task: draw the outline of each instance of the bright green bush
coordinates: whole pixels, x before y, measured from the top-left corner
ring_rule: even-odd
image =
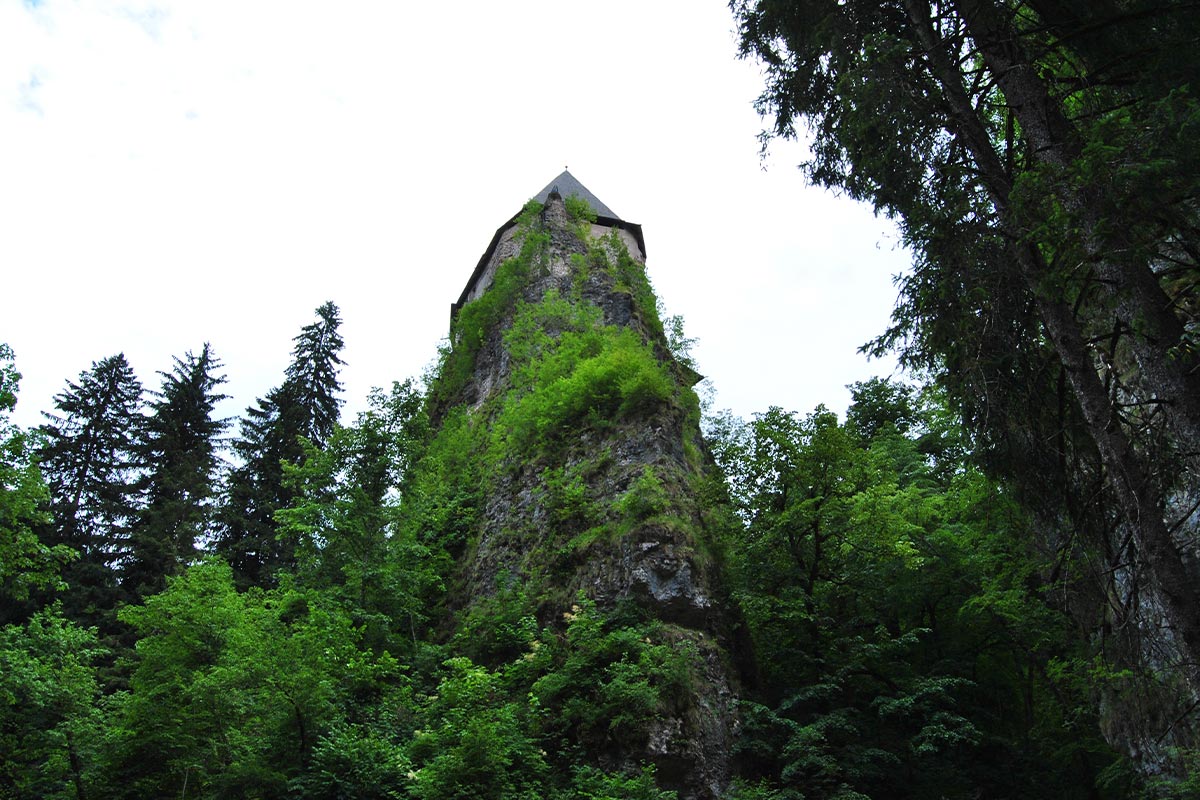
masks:
[[[546,354],[563,348],[564,344],[558,340],[562,333],[569,332],[582,335],[592,332],[594,336],[575,343],[576,347],[597,347],[599,343],[596,332],[602,325],[603,314],[599,307],[591,303],[564,298],[556,289],[550,289],[539,303],[518,302],[511,326],[504,333],[503,340],[514,366],[514,385],[521,387],[538,377],[539,373],[530,369]],[[570,346],[572,342],[569,338],[566,345]]]
[[[432,727],[415,733],[408,752],[415,767],[411,774],[412,796],[421,800],[457,800],[461,798],[541,798],[549,771],[543,752],[529,735],[524,704],[512,698],[500,675],[474,664],[467,658],[459,657],[444,662],[448,672],[426,709]]]
[[[292,781],[290,788],[294,795],[309,800],[341,800],[352,797],[361,800],[388,800],[404,797],[410,780],[407,776],[411,769],[403,749],[367,726],[340,724],[323,736],[313,751],[308,768],[303,775]]]
[[[646,465],[640,475],[631,483],[630,487],[617,501],[617,508],[626,519],[632,522],[640,522],[664,511],[670,502],[667,493],[651,466]]]
[[[603,428],[615,422],[650,410],[672,398],[675,391],[674,381],[632,329],[605,328],[578,333],[563,333],[553,351],[542,356],[530,369],[535,376],[525,394],[510,397],[495,426],[498,449],[504,455],[528,454],[581,426]]]
[[[586,201],[573,195],[564,199],[564,203],[569,219],[576,222],[584,222],[593,223],[597,218],[597,214]]]
[[[452,554],[460,553],[474,527],[481,495],[483,478],[480,460],[483,449],[484,434],[475,426],[466,409],[459,407],[447,413],[441,428],[431,441],[412,479],[401,505],[401,516],[405,524],[413,528],[410,532],[415,540],[427,545],[439,545]]]
[[[691,682],[690,665],[694,655],[687,646],[653,642],[658,632],[647,626],[609,626],[591,600],[581,599],[566,616],[568,627],[554,668],[534,682],[531,691],[543,712],[543,721],[548,731],[569,735],[575,740],[601,746],[637,747],[648,735],[647,722],[669,713]]]

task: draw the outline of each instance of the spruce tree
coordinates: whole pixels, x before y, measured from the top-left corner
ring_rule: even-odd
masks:
[[[44,543],[50,546],[67,545],[79,552],[80,558],[66,566],[64,576],[69,586],[64,595],[65,611],[76,618],[98,623],[120,598],[117,572],[128,556],[130,529],[140,507],[139,489],[141,464],[138,447],[143,421],[140,413],[142,386],[122,353],[94,362],[90,370],[81,373],[79,383],[68,382],[67,388],[53,399],[57,414],[45,413],[48,422],[39,428],[45,438],[40,458],[41,468],[50,489],[52,522],[41,531]]]
[[[176,357],[171,372],[159,372],[163,379],[161,390],[154,393],[140,451],[148,470],[145,479],[145,504],[132,530],[130,560],[123,572],[123,582],[129,594],[140,597],[163,590],[166,576],[176,574],[195,558],[197,542],[209,534],[213,511],[212,501],[218,463],[219,438],[229,423],[213,416],[215,405],[227,396],[216,391],[226,378],[217,374],[222,365],[206,342],[198,356],[188,351],[183,360]]]
[[[301,436],[317,448],[322,448],[335,428],[342,400],[338,395],[342,388],[337,376],[343,342],[338,330],[341,321],[336,305],[329,301],[316,310],[317,321],[304,327],[294,340],[293,358],[285,373],[285,381],[248,409],[241,423],[241,435],[232,447],[242,463],[229,476],[216,550],[231,563],[240,585],[265,585],[272,582],[274,573],[294,565],[294,546],[276,537],[275,512],[290,505],[295,493],[283,483],[283,462],[299,464],[305,459]]]
[[[344,343],[339,331],[341,320],[337,306],[330,301],[315,310],[319,320],[303,327],[300,334],[294,338],[293,359],[286,372],[287,383],[291,385],[301,434],[317,447],[322,447],[334,430],[343,402],[339,395],[343,387],[338,379],[338,368],[344,363],[339,355]]]

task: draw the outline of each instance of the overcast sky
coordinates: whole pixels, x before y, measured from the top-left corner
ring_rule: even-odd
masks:
[[[495,230],[565,167],[623,218],[643,225],[651,280],[670,313],[683,314],[699,366],[717,390],[716,403],[745,416],[774,404],[806,413],[820,402],[841,413],[849,400],[844,384],[893,371],[892,362],[867,361],[856,349],[885,328],[896,294],[892,278],[909,266],[892,225],[863,206],[806,185],[797,168],[804,149],[782,142],[761,160],[757,136],[764,124],[751,105],[762,86],[757,65],[737,61],[732,16],[720,0],[573,2],[342,2],[0,0],[0,340],[12,344],[23,379],[16,422],[37,425],[59,391],[95,360],[123,351],[149,388],[173,357],[211,342],[229,377],[226,415],[235,415],[282,380],[294,337],[321,303],[332,299],[342,310],[347,420],[362,407],[369,388],[422,373],[446,333],[449,310]]]

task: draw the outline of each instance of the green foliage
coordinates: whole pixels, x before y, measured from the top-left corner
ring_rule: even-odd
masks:
[[[524,588],[507,575],[494,595],[480,599],[470,607],[460,620],[452,649],[478,663],[492,665],[502,664],[522,657],[539,637],[540,630],[534,614],[535,605]]]
[[[405,383],[375,394],[353,425],[327,425],[329,406],[304,402],[337,389],[337,308],[319,309],[319,321],[302,332],[287,380],[246,413],[215,549],[235,563],[205,559],[171,576],[189,558],[186,545],[204,528],[205,487],[196,483],[195,503],[174,504],[178,470],[161,476],[162,514],[149,515],[173,545],[159,570],[138,583],[142,601],[119,611],[136,651],[119,653],[105,701],[89,700],[89,733],[77,773],[91,797],[626,797],[666,800],[675,794],[657,788],[653,769],[637,767],[654,721],[684,713],[698,655],[687,631],[607,617],[585,599],[556,627],[538,622],[569,589],[548,585],[601,537],[642,520],[665,516],[671,505],[662,476],[650,469],[635,476],[619,502],[599,493],[615,462],[611,450],[580,451],[574,433],[606,434],[690,402],[664,349],[632,329],[605,324],[601,306],[558,292],[532,297],[528,280],[542,275],[547,236],[532,205],[520,221],[521,253],[501,268],[491,289],[463,310],[427,398]],[[533,491],[553,529],[520,567],[542,576],[529,581],[502,568],[494,596],[464,600],[445,590],[462,577],[456,561],[474,547],[494,512],[480,506],[498,484],[530,466],[541,479]],[[583,255],[592,269],[620,271],[622,284],[656,322],[649,283],[615,236]],[[482,347],[496,344],[511,369],[511,391],[464,405],[460,393]],[[218,384],[190,358],[177,364],[160,397],[163,410],[192,383],[193,412]],[[154,437],[156,468],[188,454],[165,417]],[[199,478],[211,452],[200,435],[195,459],[183,459]]]
[[[556,341],[564,333],[569,332],[578,335],[593,333],[602,325],[602,311],[593,304],[563,297],[552,287],[538,303],[517,302],[512,323],[503,335],[504,346],[517,368],[514,383],[518,388],[528,386],[536,382],[539,376],[533,365],[562,346]]]
[[[581,222],[594,223],[597,218],[597,214],[586,201],[576,196],[572,195],[564,198],[564,205],[569,219],[574,222]]]
[[[877,381],[859,385],[845,426],[823,408],[803,418],[773,408],[746,425],[727,417],[710,423],[717,458],[730,474],[732,494],[746,528],[728,548],[733,582],[763,677],[763,690],[744,708],[740,746],[748,780],[736,797],[968,796],[976,785],[1003,787],[1002,792],[1030,797],[1084,796],[1114,757],[1099,739],[1087,684],[1055,675],[1054,664],[1082,654],[1066,618],[1040,595],[1044,564],[1029,547],[1026,519],[998,485],[961,463],[947,444],[935,398]],[[1047,763],[1061,780],[1045,780]],[[980,767],[977,754],[985,752],[989,767]]]
[[[891,425],[899,434],[907,434],[918,421],[912,388],[903,384],[879,378],[873,378],[867,381],[851,384],[852,405],[847,416],[846,425],[857,433],[862,443],[868,443],[878,435],[886,425]]]
[[[1166,776],[1155,776],[1146,781],[1145,795],[1156,800],[1186,800],[1200,795],[1200,757],[1193,748],[1171,754],[1182,767],[1181,774]],[[1128,781],[1128,776],[1118,776],[1135,785],[1138,781]]]
[[[474,664],[468,658],[460,657],[444,662],[447,672],[424,710],[434,723],[429,729],[416,731],[409,750],[414,765],[412,795],[423,800],[452,800],[465,797],[524,798],[531,800],[543,796],[541,787],[549,772],[544,754],[529,735],[522,703],[510,699],[500,676]]]
[[[623,419],[647,412],[672,399],[675,393],[675,383],[637,334],[629,329],[604,326],[582,332],[565,331],[547,352],[523,368],[524,381],[515,376],[516,389],[498,416],[494,447],[497,454],[531,455],[560,441],[561,437],[583,425],[603,428]]]
[[[403,747],[383,736],[374,727],[365,725],[337,724],[314,747],[307,770],[290,783],[293,795],[310,800],[396,800],[409,797],[408,790],[411,768]]]
[[[646,464],[641,473],[631,483],[629,488],[616,502],[616,509],[630,522],[642,522],[666,510],[669,504],[669,499],[663,486],[652,467]]]
[[[663,319],[663,325],[669,350],[676,361],[685,367],[692,370],[696,369],[696,363],[691,353],[692,349],[697,343],[697,339],[686,335],[684,327],[684,321],[682,315],[673,315]],[[658,316],[662,316],[660,310]]]
[[[62,594],[65,611],[71,618],[113,628],[111,612],[123,595],[118,584],[120,563],[128,556],[129,534],[140,507],[139,489],[141,461],[139,446],[144,421],[141,413],[142,387],[123,353],[97,361],[53,400],[58,414],[46,414],[48,422],[41,427],[40,467],[50,489],[52,524],[42,529],[43,542],[50,546],[64,545],[79,552],[80,558],[65,565],[64,574],[68,586]]]
[[[1041,524],[1025,530],[1029,542],[1055,555],[1060,597],[1078,618],[1081,639],[1104,639],[1107,656],[1142,673],[1174,671],[1177,685],[1200,686],[1200,599],[1180,537],[1195,528],[1191,501],[1200,489],[1200,351],[1195,347],[1200,294],[1200,236],[1194,199],[1200,191],[1200,99],[1194,94],[1200,72],[1200,16],[1183,0],[1131,0],[1127,2],[942,2],[851,0],[835,3],[734,0],[742,54],[762,59],[766,84],[758,108],[771,118],[772,135],[792,139],[807,130],[811,156],[802,167],[813,182],[867,201],[896,220],[915,263],[902,280],[892,328],[866,349],[898,352],[902,363],[935,379],[971,436],[975,459]],[[1143,731],[1130,746],[1151,770],[1170,769],[1160,759],[1161,715],[1194,719],[1192,691],[1177,693],[1174,713],[1136,705],[1105,712]]]
[[[592,767],[585,766],[577,769],[569,797],[591,800],[674,800],[677,796],[677,792],[660,790],[655,781],[655,770],[651,767],[644,767],[641,772],[634,775],[613,775]]]
[[[543,505],[557,528],[569,531],[579,530],[599,517],[599,504],[591,498],[582,470],[578,468],[570,469],[563,467],[548,467],[541,475],[541,484],[543,495]]]
[[[693,655],[688,644],[656,626],[628,627],[605,618],[591,602],[583,599],[564,615],[565,632],[541,628],[528,610],[530,599],[515,587],[473,607],[453,647],[497,665],[490,669],[463,655],[446,661],[435,688],[424,698],[407,752],[412,765],[411,791],[415,797],[461,797],[540,798],[549,797],[644,798],[668,800],[675,794],[657,789],[651,768],[628,774],[601,771],[594,763],[602,752],[639,752],[651,721],[670,712],[689,684]]]
[[[122,571],[122,581],[131,597],[139,598],[163,589],[167,576],[176,574],[197,558],[197,543],[212,534],[219,439],[229,423],[213,417],[216,404],[227,397],[217,391],[226,378],[216,373],[223,367],[206,342],[198,356],[188,352],[184,359],[176,358],[171,372],[162,372],[162,389],[154,393],[139,449],[146,467],[143,490],[145,500],[131,531],[130,556]]]
[[[727,796],[731,800],[804,800],[805,796],[800,790],[788,788],[780,789],[772,787],[768,781],[749,782],[735,778]]]
[[[459,311],[452,335],[453,344],[431,385],[431,407],[441,422],[403,494],[399,516],[422,541],[439,544],[456,559],[485,546],[503,562],[483,574],[496,583],[486,595],[473,586],[453,624],[447,650],[455,655],[420,711],[422,719],[408,751],[413,767],[413,793],[418,796],[665,797],[649,771],[630,774],[597,770],[600,752],[628,763],[640,756],[656,719],[681,713],[698,656],[687,634],[663,627],[621,624],[582,599],[565,617],[566,630],[542,627],[538,622],[575,591],[556,584],[560,575],[574,576],[583,553],[626,525],[666,514],[673,502],[655,470],[636,475],[619,502],[599,488],[615,463],[604,439],[659,413],[685,413],[690,398],[680,389],[669,354],[659,342],[661,326],[644,268],[632,259],[617,234],[588,241],[582,219],[576,217],[576,232],[587,251],[571,255],[573,278],[535,295],[533,282],[547,277],[541,259],[547,240],[536,215],[526,213],[517,235],[523,237],[521,254],[500,266],[491,288]],[[527,486],[524,476],[537,476],[531,488],[539,520],[529,527],[497,525],[497,510],[479,503],[511,483]],[[628,292],[639,324],[628,327],[605,324],[606,309],[589,299],[600,281],[617,280],[617,308]],[[461,396],[485,346],[489,365],[506,371],[505,391],[473,396],[468,409]],[[578,446],[584,440],[599,443],[594,451]],[[464,582],[480,579],[467,571]]]
[[[439,374],[438,382],[434,387],[435,396],[450,398],[466,383],[474,366],[476,355],[486,336],[500,321],[517,297],[529,274],[530,266],[528,258],[519,256],[507,260],[499,265],[488,291],[459,311],[453,325],[451,334],[453,346]],[[525,241],[530,255],[535,252],[528,236]],[[524,249],[521,256],[527,256]]]
[[[616,281],[616,289],[630,292],[636,308],[651,337],[665,336],[663,324],[659,316],[659,305],[643,264],[632,257],[616,229],[592,243],[589,250],[589,256],[610,271]]]
[[[15,407],[20,376],[15,367],[13,351],[5,344],[0,343],[0,601],[0,624],[19,616],[19,604],[29,599],[32,592],[50,590],[61,585],[60,571],[63,565],[77,554],[65,545],[46,546],[39,538],[35,530],[51,521],[44,509],[51,496],[36,464],[37,441],[9,421],[9,415]]]
[[[0,795],[7,797],[81,798],[94,780],[95,754],[102,723],[98,681],[95,664],[104,653],[98,643],[95,629],[83,629],[63,618],[59,607],[52,607],[38,612],[23,625],[8,625],[0,630]]]
[[[434,404],[440,406],[454,401],[471,375],[479,349],[490,332],[498,329],[525,287],[529,278],[542,268],[541,259],[549,240],[540,223],[541,204],[529,201],[518,220],[515,236],[521,240],[521,249],[518,255],[503,262],[497,268],[491,284],[481,296],[460,309],[452,324],[451,337],[452,346],[445,354],[439,371],[430,391]]]
[[[295,576],[299,585],[326,590],[326,596],[339,598],[346,608],[353,609],[356,620],[384,638],[399,634],[413,639],[428,619],[427,600],[440,585],[440,550],[433,550],[417,539],[413,531],[398,524],[401,490],[425,441],[427,424],[423,397],[407,382],[394,384],[390,395],[377,390],[353,427],[336,427],[323,450],[305,442],[305,457],[301,463],[284,465],[285,483],[295,495],[289,506],[276,512],[280,537],[288,537],[297,559]]]
[[[322,446],[337,424],[343,400],[339,397],[342,387],[337,371],[343,364],[340,355],[344,342],[339,331],[341,323],[339,308],[330,300],[315,310],[317,321],[304,326],[294,340],[293,358],[286,371],[286,382],[291,390],[290,395],[297,414],[296,429],[288,432],[295,436],[302,436],[318,446]]]
[[[277,536],[275,513],[290,504],[295,494],[285,485],[283,463],[299,463],[306,457],[302,439],[321,449],[335,429],[341,404],[338,369],[342,364],[340,353],[343,343],[339,330],[341,320],[336,306],[329,301],[316,310],[317,321],[308,325],[293,339],[296,343],[284,382],[250,407],[242,420],[240,436],[232,447],[243,462],[229,474],[214,550],[233,566],[241,585],[273,586],[279,572],[292,569],[295,556],[290,538]]]
[[[573,570],[595,542],[605,540],[617,530],[613,525],[612,504],[608,498],[599,496],[599,491],[591,482],[613,464],[611,452],[607,449],[570,465],[546,468],[540,476],[541,502],[548,516],[553,534],[543,560],[552,569],[562,568]]]
[[[465,408],[459,407],[449,411],[426,448],[419,465],[402,493],[400,511],[402,528],[418,543],[439,548],[453,556],[461,553],[474,529],[485,480],[483,461],[487,432],[473,420]]]
[[[609,626],[592,601],[582,598],[563,616],[567,623],[564,641],[533,650],[534,663],[549,663],[553,666],[532,684],[531,694],[537,701],[546,734],[553,737],[566,736],[591,746],[635,749],[648,735],[648,723],[670,711],[692,682],[690,667],[696,656],[687,641],[665,642],[665,631],[649,627]]]
[[[180,793],[185,782],[194,796],[284,796],[289,782],[303,774],[323,736],[330,735],[348,703],[378,696],[398,681],[399,666],[391,656],[359,649],[361,637],[345,610],[316,593],[289,589],[236,591],[230,567],[211,560],[190,568],[164,591],[122,611],[122,618],[138,632],[137,657],[128,692],[120,698],[110,761],[111,778],[132,796],[162,796]]]

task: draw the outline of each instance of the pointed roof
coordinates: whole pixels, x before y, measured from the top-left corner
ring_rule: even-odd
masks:
[[[577,180],[568,170],[565,170],[533,197],[539,202],[545,203],[550,193],[555,190],[564,198],[574,196],[586,202],[598,216],[618,220],[618,216]]]

